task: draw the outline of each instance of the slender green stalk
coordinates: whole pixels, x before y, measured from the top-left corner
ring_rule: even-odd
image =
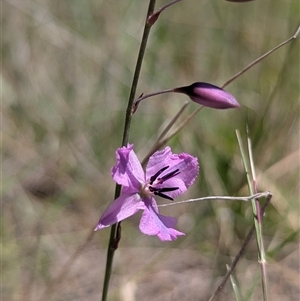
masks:
[[[183,0],[175,0],[158,9],[156,12],[149,16],[148,21],[147,19],[148,23],[149,23],[153,25],[157,20],[159,16],[164,10],[173,5]]]
[[[265,268],[265,257],[263,243],[261,218],[262,218],[260,207],[258,200],[254,198],[251,201],[253,214],[257,245],[258,249],[259,261],[261,263],[262,271],[262,284],[264,301],[268,301],[267,290],[267,284]],[[250,158],[250,165],[253,168],[249,167],[249,166],[246,154],[243,145],[240,133],[237,129],[236,133],[241,153],[244,166],[246,173],[248,185],[249,190],[250,194],[254,194],[256,190],[257,191],[256,187],[256,183],[254,181],[254,165],[252,156],[252,152],[249,148]],[[248,148],[251,147],[251,142],[249,145],[249,138],[248,140]],[[251,171],[251,176],[249,175]]]
[[[240,250],[235,257],[230,267],[227,271],[221,282],[208,301],[213,301],[217,297],[218,293],[222,291],[223,288],[236,266],[240,259],[244,253],[254,233],[256,233],[256,237],[260,236],[259,235],[258,226],[256,216],[254,216],[254,223],[246,237],[244,242]],[[260,209],[260,216],[263,216],[266,208],[271,201],[272,195],[270,192],[264,192],[260,194],[253,194],[248,197],[237,197],[241,200],[251,200],[255,205],[255,200],[262,197],[266,197],[266,201]],[[236,132],[241,152],[244,166],[246,173],[247,179],[249,184],[251,184],[247,158],[244,149],[239,131],[237,130]],[[249,185],[249,188],[252,189],[252,185]],[[257,237],[258,244],[260,240]],[[226,198],[232,198],[231,196]],[[256,209],[256,206],[253,207]]]
[[[265,198],[269,196],[272,193],[268,192],[263,192],[261,193],[256,193],[256,194],[244,197],[224,196],[210,196],[198,198],[175,202],[163,204],[158,205],[158,207],[164,207],[178,205],[180,204],[189,203],[201,201],[210,201],[219,200],[238,201],[247,201],[255,199]]]
[[[164,139],[163,140],[161,139],[158,144],[159,146],[160,147],[165,144],[183,128],[189,121],[201,111],[204,107],[205,106],[200,106],[184,120],[179,124],[175,130]]]
[[[240,301],[241,300],[238,286],[234,277],[232,276],[234,275],[230,275],[230,279],[234,293],[236,301]],[[230,270],[230,266],[226,264],[226,268],[228,272]]]
[[[151,149],[150,150],[141,162],[142,166],[144,166],[152,154],[159,149],[162,145],[161,146],[161,141],[165,136],[184,111],[188,105],[189,103],[190,102],[185,102],[185,103],[178,112],[171,120],[167,125],[165,128],[154,143]]]
[[[134,101],[134,111],[135,111],[140,102],[145,99],[155,96],[163,94],[170,93],[174,92],[174,89],[166,89],[168,90],[164,90],[148,94],[144,95],[142,94],[139,98]]]
[[[132,117],[133,108],[133,104],[135,96],[139,78],[143,60],[149,35],[152,24],[145,22],[144,30],[138,56],[134,74],[129,97],[125,120],[122,142],[122,147],[128,144],[129,138],[129,134]],[[121,224],[119,223],[112,226],[110,236],[107,253],[107,257],[106,264],[104,280],[102,295],[102,301],[106,301],[107,297],[110,279],[112,269],[112,265],[115,251],[118,247],[118,243],[121,237]],[[155,6],[156,0],[150,0],[148,8],[147,16],[146,21],[149,17],[153,13]],[[120,185],[116,185],[115,192],[115,199],[120,195],[121,189]]]
[[[246,154],[241,137],[239,130],[236,130],[236,133],[240,149],[243,163],[246,174],[248,184],[249,188],[250,194],[254,194],[254,190],[252,184],[252,180],[250,176],[250,169],[248,164],[248,160]],[[254,218],[254,223],[256,232],[257,242],[258,244],[260,243],[259,234],[260,236],[258,223],[257,216],[257,212],[255,203],[255,199],[254,202],[252,199],[252,207]],[[258,245],[258,247],[260,250],[260,245]]]
[[[178,2],[183,1],[181,0],[175,0],[171,2],[160,8],[159,9],[157,12],[154,13],[161,12],[165,10],[165,9],[177,3]]]
[[[204,108],[203,106],[200,107],[186,118],[182,123],[178,125],[176,129],[170,134],[166,137],[165,136],[167,133],[171,128],[180,115],[181,115],[188,104],[189,103],[185,103],[167,126],[166,128],[153,145],[151,149],[145,157],[142,162],[142,165],[144,165],[152,154],[163,146],[184,127],[186,123],[192,119],[200,110]]]
[[[292,40],[297,38],[300,32],[300,26],[299,26],[293,36],[292,36],[283,42],[267,52],[252,62],[240,71],[233,76],[222,85],[222,88],[226,87],[229,84],[237,78],[239,77],[251,68],[264,59],[269,55],[275,51],[288,43]]]
[[[136,65],[130,92],[126,114],[124,129],[122,142],[122,146],[123,146],[127,145],[129,137],[129,134],[132,116],[132,112],[133,104],[139,79],[141,69],[144,56],[148,39],[148,38],[152,24],[150,24],[146,21],[145,23],[144,30],[140,47]],[[155,4],[156,0],[150,0],[146,20],[147,20],[149,16],[153,13],[155,6]]]
[[[260,208],[260,204],[257,198],[252,199],[252,206],[256,208],[255,209],[257,219],[259,235],[258,237],[259,239],[258,246],[259,244],[259,261],[261,265],[262,283],[262,285],[264,301],[268,300],[267,278],[266,267],[266,259],[264,245],[263,241],[262,226],[262,216]],[[255,171],[253,155],[252,150],[252,145],[250,137],[248,136],[247,138],[248,142],[248,146],[249,158],[251,170],[252,180],[253,180],[252,185],[251,185],[254,192],[257,193],[257,186],[256,175]]]
[[[208,301],[214,301],[217,296],[219,292],[221,292],[224,286],[235,268],[240,259],[244,253],[246,249],[246,248],[250,241],[255,231],[255,225],[253,225],[248,233],[242,246],[240,250],[235,257],[230,267],[220,283],[217,288],[209,299]],[[266,208],[270,202],[272,197],[272,193],[268,193],[267,197],[266,195],[266,200],[261,209],[262,216],[264,213]]]

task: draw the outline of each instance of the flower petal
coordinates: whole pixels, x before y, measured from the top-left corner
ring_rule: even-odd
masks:
[[[156,186],[156,188],[161,188],[178,187],[178,189],[174,191],[166,192],[165,194],[173,198],[175,198],[186,191],[188,187],[192,184],[197,176],[199,171],[199,167],[197,158],[185,153],[177,154],[172,154],[170,147],[166,147],[164,150],[155,152],[150,158],[146,170],[146,178],[148,179],[155,174],[164,167],[170,166],[160,174],[158,178],[162,178],[166,175],[178,170],[179,173],[173,177],[169,178],[162,183]]]
[[[173,228],[176,224],[176,218],[164,216],[160,214],[155,211],[151,204],[144,199],[146,206],[142,215],[139,227],[142,233],[149,235],[157,235],[161,241],[169,241],[176,240],[178,236],[182,236],[186,234],[178,231]]]
[[[111,169],[111,173],[113,178],[117,183],[126,187],[130,187],[131,192],[135,192],[139,191],[141,184],[145,182],[145,177],[144,172],[140,163],[136,155],[133,150],[133,144],[129,145],[126,147],[118,148],[116,152],[116,165]]]
[[[121,221],[131,216],[141,209],[144,209],[145,207],[144,203],[138,194],[123,194],[113,202],[106,210],[100,219],[95,229],[95,231],[109,226]]]

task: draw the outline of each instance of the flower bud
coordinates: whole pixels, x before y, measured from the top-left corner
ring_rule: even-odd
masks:
[[[186,94],[193,101],[207,107],[219,109],[238,108],[240,106],[236,99],[232,95],[221,88],[211,84],[202,82],[196,82],[189,86],[174,88],[174,92]]]

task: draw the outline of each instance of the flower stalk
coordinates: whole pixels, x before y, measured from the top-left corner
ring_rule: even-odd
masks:
[[[196,82],[188,86],[174,88],[148,94],[145,95],[143,94],[134,102],[132,110],[132,114],[136,112],[139,104],[142,100],[155,96],[168,93],[179,93],[187,95],[191,100],[203,106],[204,106],[216,109],[225,109],[236,108],[241,107],[237,101],[234,96],[229,93],[221,88],[212,84],[203,82]]]
[[[122,146],[125,146],[128,142],[129,138],[129,134],[132,116],[132,109],[138,83],[143,60],[144,56],[149,35],[152,25],[146,21],[144,27],[142,39],[139,51],[136,65],[130,92],[126,114],[123,134],[122,141]],[[110,236],[107,252],[107,256],[103,287],[102,294],[102,301],[106,301],[107,297],[114,255],[117,246],[116,242],[120,241],[121,233],[120,223],[119,223],[112,226]],[[153,14],[155,6],[156,0],[150,0],[149,3],[146,20]],[[117,184],[115,190],[115,198],[119,197],[121,190],[121,186]]]
[[[162,12],[169,7],[183,0],[175,0],[158,9],[156,12],[149,16],[149,18],[147,20],[148,23],[152,25],[155,23]]]
[[[254,66],[271,54],[275,51],[288,43],[293,40],[297,38],[300,32],[300,27],[299,25],[296,31],[293,36],[292,36],[283,42],[273,48],[264,54],[253,61],[237,73],[228,80],[222,85],[222,88],[224,88],[236,79],[242,75]]]
[[[238,197],[232,196],[208,196],[199,198],[191,199],[175,202],[163,204],[158,205],[158,207],[166,207],[183,204],[188,203],[203,201],[226,200],[224,201],[243,201],[245,202],[254,199],[266,198],[270,196],[272,194],[268,191],[265,192],[257,193],[256,194],[244,197],[236,196]]]

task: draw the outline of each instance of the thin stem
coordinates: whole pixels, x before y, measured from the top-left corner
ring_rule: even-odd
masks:
[[[161,139],[165,136],[161,134],[159,138],[154,144],[153,146],[144,159],[143,158],[142,165],[146,163],[149,158],[153,153],[159,149],[164,145],[174,136],[184,127],[186,123],[194,117],[200,110],[204,108],[205,107],[201,106],[195,111],[186,118],[175,130],[164,139]],[[175,116],[167,127],[170,125],[173,125],[173,120],[182,113],[185,108],[188,104],[189,103],[185,103],[179,111]]]
[[[262,282],[262,286],[263,294],[264,301],[267,301],[268,299],[267,279],[266,266],[265,250],[264,247],[262,229],[262,216],[260,208],[260,204],[257,198],[255,198],[252,202],[253,206],[255,207],[255,211],[257,220],[259,234],[258,238],[259,240],[258,244],[259,248],[259,261],[261,265]],[[252,149],[252,145],[251,140],[249,136],[249,132],[247,129],[247,135],[249,158],[253,182],[251,186],[254,192],[257,193],[257,185],[255,169],[253,156]]]
[[[147,22],[145,22],[144,30],[142,39],[139,52],[132,83],[131,88],[126,114],[125,123],[122,142],[122,146],[124,146],[128,143],[129,137],[129,133],[131,122],[132,116],[132,112],[133,104],[136,92],[138,82],[144,56],[148,39],[149,35],[152,25]],[[153,13],[155,5],[156,0],[150,0],[149,5],[147,16],[147,18]]]
[[[166,127],[159,136],[153,145],[151,149],[142,161],[142,163],[141,161],[142,166],[147,162],[151,155],[161,147],[161,143],[160,142],[163,137],[167,134],[170,129],[178,119],[182,113],[183,113],[187,106],[188,106],[189,102],[185,102],[184,104],[178,112],[172,119],[168,124]]]
[[[244,197],[224,196],[209,196],[200,198],[190,199],[182,201],[175,202],[163,204],[158,205],[158,207],[163,207],[172,206],[180,204],[195,202],[202,201],[209,201],[220,200],[239,201],[248,201],[254,199],[266,198],[267,197],[272,194],[269,192],[263,192],[261,193],[256,193],[256,194]]]
[[[265,58],[272,53],[283,46],[291,41],[291,40],[296,39],[299,34],[300,30],[300,26],[299,26],[296,31],[294,35],[289,38],[285,41],[278,45],[261,56],[252,62],[247,66],[237,73],[223,84],[222,87],[223,88],[225,87],[237,78],[243,74],[247,71]]]
[[[215,291],[209,299],[208,301],[213,301],[218,294],[220,292],[221,292],[228,279],[232,273],[240,259],[244,253],[246,249],[247,245],[248,245],[255,230],[255,225],[252,225],[252,226],[240,250],[233,261],[231,266],[230,268],[225,275]],[[264,214],[266,208],[270,202],[272,197],[272,193],[269,193],[266,198],[266,202],[264,204],[261,209],[262,215]]]
[[[183,0],[175,0],[171,2],[160,8],[159,9],[158,11],[161,12],[172,5],[173,5]]]
[[[160,8],[148,18],[147,22],[153,25],[157,20],[159,16],[161,13],[162,12],[167,8],[183,0],[175,0],[171,2]]]
[[[236,134],[238,141],[242,158],[246,175],[249,188],[250,194],[254,194],[254,190],[252,188],[252,180],[250,176],[250,174],[248,162],[246,154],[241,137],[239,130],[236,130]],[[257,219],[257,215],[255,202],[256,201],[252,202],[252,208],[254,217],[254,221],[256,233],[257,241],[258,244],[260,243],[259,236],[259,228]],[[260,249],[260,245],[258,245],[258,248]]]
[[[122,143],[122,147],[128,144],[129,138],[129,134],[132,117],[132,113],[133,103],[135,96],[140,73],[144,56],[149,35],[152,24],[151,24],[146,21],[144,26],[144,30],[140,47],[136,65],[130,92],[126,114],[123,134]],[[102,295],[102,301],[106,301],[107,297],[110,279],[114,254],[121,236],[121,230],[120,223],[119,223],[112,226],[110,236],[107,252],[107,257],[103,288]],[[154,10],[155,6],[156,0],[150,0],[146,20],[147,20]],[[115,192],[115,199],[120,195],[121,189],[121,185],[116,185]]]
[[[235,298],[236,301],[240,301],[241,299],[239,289],[237,283],[235,279],[232,275],[230,275],[230,279],[232,286],[234,292]],[[228,272],[230,270],[230,266],[226,264],[226,268]]]
[[[204,107],[205,106],[200,106],[200,107],[188,116],[183,122],[178,125],[176,129],[163,140],[162,139],[159,143],[159,147],[160,147],[166,143],[182,129],[189,121],[201,111]]]
[[[187,100],[178,112],[172,119],[163,131],[159,136],[157,139],[157,141],[160,141],[168,132],[184,111],[188,105],[189,103]]]
[[[142,94],[139,98],[134,101],[133,108],[133,113],[135,112],[140,102],[145,99],[148,98],[159,95],[169,93],[174,92],[174,89],[166,89],[168,90],[163,90],[161,91],[148,94],[144,95]]]
[[[259,262],[261,263],[262,272],[262,277],[263,291],[264,301],[268,301],[267,292],[267,283],[265,271],[265,263],[262,263],[265,259],[263,243],[262,232],[261,214],[260,207],[259,203],[255,199],[251,200],[256,237],[256,242],[257,242]],[[240,134],[240,133],[237,129],[236,133],[240,149],[242,156],[243,162],[247,177],[248,186],[250,194],[254,194],[257,189],[256,187],[254,167],[253,158],[251,147],[251,142],[248,136],[248,148],[250,165],[251,169],[249,169],[248,163]],[[251,177],[249,176],[251,171]]]

